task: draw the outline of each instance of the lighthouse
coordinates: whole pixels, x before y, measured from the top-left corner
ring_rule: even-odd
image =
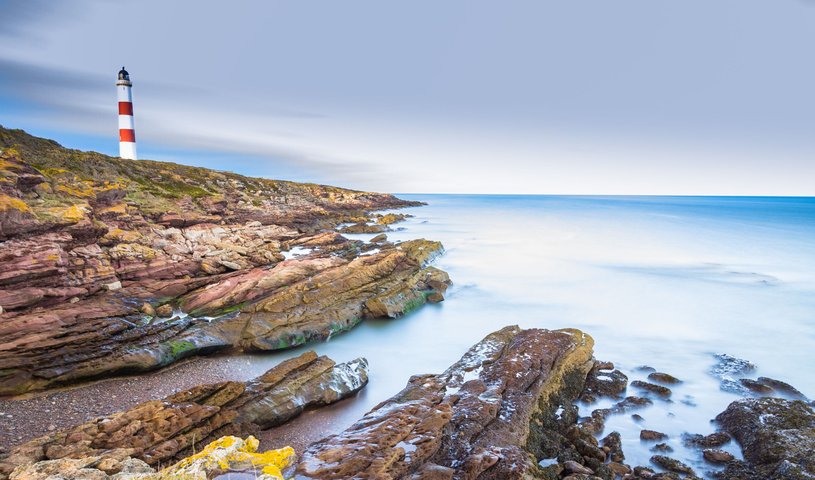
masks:
[[[137,159],[132,98],[131,90],[132,86],[128,72],[123,67],[118,73],[118,79],[116,84],[118,97],[118,109],[119,113],[118,118],[120,141],[120,157],[126,159]]]

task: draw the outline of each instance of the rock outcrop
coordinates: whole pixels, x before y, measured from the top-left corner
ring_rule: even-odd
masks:
[[[440,302],[449,281],[445,273],[426,265],[442,248],[440,243],[420,240],[395,244],[351,241],[332,230],[344,222],[397,221],[404,216],[370,216],[368,211],[417,205],[391,196],[324,186],[244,177],[231,173],[145,160],[133,161],[66,149],[53,142],[0,127],[0,370],[0,395],[17,394],[111,374],[154,370],[185,357],[227,349],[238,351],[288,348],[343,332],[369,317],[398,317],[427,302]],[[295,247],[310,249],[310,254],[286,259],[285,251]]]
[[[403,391],[379,405],[346,431],[313,444],[305,451],[297,469],[297,478],[334,479],[362,478],[417,479],[511,479],[530,478],[542,472],[536,461],[544,457],[543,425],[556,417],[559,406],[568,405],[582,392],[586,376],[593,364],[591,338],[577,330],[522,330],[517,327],[507,327],[488,336],[468,351],[461,359],[442,374],[413,376]]]
[[[745,462],[731,462],[719,478],[726,480],[739,480],[749,478],[760,478],[768,480],[794,480],[815,478],[815,412],[812,407],[800,400],[792,401],[778,398],[741,399],[730,404],[726,410],[717,416],[716,420],[724,431],[733,436],[742,448]]]
[[[120,460],[107,457],[84,457],[77,459],[68,458],[38,462],[32,465],[21,466],[11,474],[10,480],[119,480],[207,480],[238,473],[246,474],[243,478],[251,478],[255,480],[283,480],[286,469],[293,463],[295,456],[294,452],[290,447],[258,453],[258,440],[251,436],[243,439],[232,436],[226,436],[214,441],[198,452],[169,467],[157,471],[142,461],[128,457]]]
[[[94,457],[97,465],[101,462],[114,463],[129,457],[138,459],[151,466],[168,463],[188,451],[224,435],[245,436],[282,423],[298,415],[307,407],[327,405],[354,394],[367,384],[367,363],[363,358],[337,365],[328,357],[319,357],[312,351],[283,362],[250,382],[226,382],[196,387],[159,400],[145,402],[125,411],[35,439],[14,448],[0,463],[0,478],[4,478],[17,467],[52,460]],[[87,468],[88,464],[82,464],[79,468]]]

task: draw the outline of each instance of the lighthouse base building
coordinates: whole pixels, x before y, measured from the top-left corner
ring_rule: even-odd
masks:
[[[137,155],[133,109],[131,88],[132,86],[128,73],[123,66],[118,75],[117,85],[118,107],[119,113],[118,117],[120,144],[120,158],[137,160]]]

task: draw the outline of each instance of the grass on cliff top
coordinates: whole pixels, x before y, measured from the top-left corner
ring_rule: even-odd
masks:
[[[20,129],[6,129],[0,125],[0,149],[15,149],[22,161],[35,168],[49,179],[72,187],[86,182],[96,185],[123,185],[127,191],[127,200],[148,207],[152,205],[159,210],[164,207],[158,199],[170,199],[216,197],[220,195],[241,193],[247,202],[257,205],[263,199],[273,196],[306,196],[320,198],[328,202],[335,198],[351,195],[356,196],[367,193],[332,186],[248,177],[234,173],[172,163],[147,160],[128,160],[97,153],[64,148],[55,141],[34,136]]]

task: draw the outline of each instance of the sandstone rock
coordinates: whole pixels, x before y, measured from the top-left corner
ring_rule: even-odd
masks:
[[[667,435],[661,432],[650,430],[645,429],[640,431],[640,439],[646,441],[656,441],[666,439]]]
[[[665,469],[673,472],[686,474],[695,476],[693,469],[680,461],[663,455],[655,455],[650,458],[651,462]]]
[[[591,367],[591,338],[575,330],[553,331],[508,327],[490,335],[467,352],[461,360],[439,375],[414,376],[403,391],[376,407],[346,431],[309,446],[297,468],[297,478],[315,478],[326,479],[359,478],[428,479],[432,478],[501,479],[529,478],[538,468],[535,458],[552,458],[541,451],[533,452],[542,439],[542,425],[557,421],[556,411],[560,405],[569,404],[582,390],[586,375]]]
[[[610,457],[613,462],[621,462],[626,459],[622,447],[621,435],[616,431],[611,433],[604,437],[600,442],[603,447],[603,449],[607,451]]]
[[[703,454],[704,459],[712,463],[721,464],[727,463],[734,460],[734,456],[728,452],[718,449],[704,449]]]
[[[658,443],[651,448],[650,451],[654,452],[658,452],[669,453],[673,451],[673,448],[669,445],[665,443]]]
[[[731,439],[730,435],[724,432],[715,432],[706,436],[698,434],[683,434],[683,442],[688,446],[705,448],[718,447],[729,443]]]
[[[84,480],[207,480],[228,472],[236,475],[242,471],[250,478],[257,480],[283,480],[284,476],[283,472],[294,460],[294,452],[290,447],[257,453],[258,441],[252,436],[242,439],[231,436],[225,436],[207,445],[199,452],[171,466],[158,471],[138,459],[128,458],[121,460],[99,457],[89,457],[41,461],[34,464],[18,467],[10,476],[10,480]]]
[[[661,397],[669,397],[672,393],[670,389],[666,387],[638,380],[636,380],[631,382],[631,386],[644,390],[648,392],[653,393]]]
[[[383,225],[373,224],[358,223],[353,225],[341,228],[339,233],[354,234],[366,234],[375,233],[377,234],[382,232],[386,229]]]
[[[648,375],[648,379],[661,383],[666,384],[673,385],[677,384],[682,383],[679,379],[669,374],[660,372],[653,372]]]
[[[270,350],[288,348],[309,342],[323,340],[353,327],[364,318],[401,316],[424,304],[431,295],[442,293],[449,283],[446,273],[423,264],[442,248],[440,243],[423,240],[401,243],[402,249],[393,249],[349,261],[334,257],[312,258],[282,262],[269,269],[255,269],[209,278],[197,278],[131,283],[121,291],[123,296],[178,297],[181,309],[192,316],[167,322],[145,324],[135,306],[119,297],[86,299],[72,306],[61,306],[48,311],[20,315],[0,326],[0,394],[18,393],[120,371],[146,371],[162,367],[182,358],[229,348],[248,350]],[[172,316],[172,307],[166,305],[156,309],[158,315]]]
[[[600,397],[620,398],[627,388],[628,380],[627,376],[620,371],[613,369],[613,364],[602,364],[590,372],[586,384],[586,388],[581,397],[581,401],[588,403],[596,401]]]
[[[155,311],[156,315],[161,318],[168,318],[172,317],[173,313],[173,307],[167,303],[156,308]]]
[[[565,462],[563,464],[566,471],[576,474],[592,475],[594,474],[593,470],[578,463],[570,460]]]
[[[750,379],[743,378],[738,380],[742,385],[750,391],[762,395],[769,395],[773,393],[773,388],[760,382]]]
[[[405,214],[399,214],[389,213],[376,217],[376,223],[382,225],[390,225],[404,220],[407,218],[411,217],[411,215]]]
[[[91,152],[68,151],[54,142],[0,127],[0,304],[5,311],[0,329],[0,395],[21,393],[119,372],[139,372],[159,368],[185,357],[227,349],[283,349],[312,340],[320,340],[350,328],[369,315],[401,316],[427,301],[441,301],[449,278],[427,267],[427,262],[442,251],[439,243],[422,241],[404,244],[358,260],[361,242],[348,240],[331,230],[350,219],[365,223],[372,210],[421,205],[385,195],[317,185],[249,178],[227,172],[149,161],[128,161]],[[307,268],[261,273],[283,262],[282,245],[297,242],[314,243],[317,257],[339,259],[340,263],[311,271]],[[167,321],[150,321],[138,306],[182,303],[180,298],[197,300],[202,313],[219,318],[186,317]],[[222,301],[206,293],[207,287],[224,292],[229,279],[246,274],[241,280],[258,279],[251,292],[241,289]]]
[[[355,393],[367,383],[367,362],[361,359],[338,365],[326,357],[319,357],[312,351],[283,362],[256,379],[245,383],[229,382],[200,386],[174,394],[164,399],[145,402],[127,410],[38,438],[13,448],[5,459],[0,460],[0,479],[18,466],[65,458],[96,457],[100,460],[135,457],[150,465],[165,464],[196,443],[202,443],[226,434],[245,435],[283,423],[300,414],[306,407],[330,404]]]
[[[370,243],[381,243],[386,242],[388,238],[386,234],[383,233],[375,236],[371,238]]]
[[[156,311],[154,307],[149,303],[145,302],[140,308],[140,311],[144,314],[153,317],[157,316],[156,315]]]
[[[777,391],[794,400],[800,400],[807,401],[807,397],[793,386],[785,382],[767,377],[760,377],[756,380],[762,384],[768,386]]]
[[[815,450],[815,411],[804,402],[773,398],[739,400],[730,404],[725,411],[717,416],[716,420],[722,428],[736,439],[741,447],[746,462],[763,478],[772,480],[805,478],[815,476],[815,458],[812,454]],[[726,473],[724,478],[737,478]]]

